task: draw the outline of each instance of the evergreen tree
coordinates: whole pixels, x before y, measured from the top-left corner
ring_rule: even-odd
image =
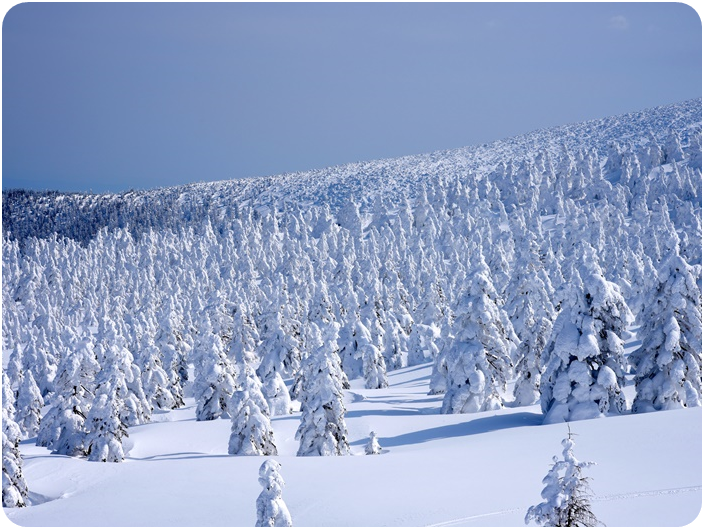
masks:
[[[171,392],[171,384],[167,373],[163,368],[163,357],[161,352],[156,346],[152,337],[146,332],[142,338],[141,349],[138,357],[138,361],[141,370],[142,384],[146,400],[150,403],[150,406],[165,410],[173,409],[177,407],[177,401]]]
[[[252,367],[245,361],[239,364],[240,371],[237,380],[237,390],[233,393],[229,407],[232,420],[231,434],[229,440],[228,453],[234,455],[277,455],[277,450],[274,440],[274,436],[269,417],[269,408],[261,389],[262,385]]]
[[[52,407],[41,422],[37,438],[37,445],[47,447],[57,453],[70,456],[85,455],[86,451],[85,440],[85,420],[93,400],[95,388],[95,376],[101,370],[94,353],[93,344],[90,338],[83,338],[70,354],[63,358],[59,366],[55,380],[56,395]]]
[[[603,276],[592,251],[587,246],[580,271],[575,270],[572,277],[562,292],[561,310],[557,318],[548,345],[540,357],[544,369],[540,386],[541,406],[545,416],[545,423],[578,420],[598,417],[608,413],[622,413],[626,411],[626,401],[623,391],[627,366],[624,355],[622,335],[629,324],[633,322],[633,317],[617,285],[606,280]]]
[[[588,484],[589,478],[582,475],[583,469],[593,466],[594,462],[581,462],[576,459],[573,452],[574,442],[571,434],[562,441],[563,451],[563,460],[553,456],[553,464],[543,481],[545,486],[541,494],[543,502],[529,508],[525,517],[526,525],[532,520],[539,525],[547,527],[595,527],[601,524],[591,510],[590,497],[590,490]]]
[[[502,318],[496,299],[497,295],[491,282],[488,269],[480,254],[479,260],[464,295],[459,301],[455,326],[456,330],[453,344],[447,353],[447,389],[443,400],[442,413],[467,413],[497,409],[504,406],[497,390],[505,388],[512,365],[511,357],[515,344],[515,335],[507,318]]]
[[[639,412],[672,409],[684,407],[701,406],[702,396],[702,331],[701,298],[696,279],[700,273],[699,269],[689,265],[674,251],[659,270],[657,287],[646,307],[640,332],[643,338],[641,347],[632,353],[629,359],[635,370],[636,395],[632,411]]]
[[[333,322],[326,326],[324,337],[315,323],[310,324],[310,339],[314,350],[303,360],[299,398],[301,402],[301,422],[296,433],[296,439],[300,441],[298,456],[314,456],[345,455],[349,453],[346,424],[344,420],[345,408],[343,402],[343,375],[334,346],[337,330]]]
[[[15,416],[15,420],[24,438],[33,437],[38,433],[40,424],[41,410],[44,405],[44,400],[31,372],[32,371],[26,371],[18,388]]]
[[[196,414],[196,420],[201,421],[215,419],[228,412],[228,403],[235,389],[234,370],[224,350],[221,338],[212,332],[209,317],[205,313],[200,342],[194,352],[194,376],[193,393],[197,403]]]
[[[374,431],[371,431],[368,442],[365,446],[365,455],[376,455],[381,453],[381,447],[379,444],[378,439]]]
[[[282,377],[286,373],[291,373],[299,369],[300,359],[300,352],[293,337],[286,334],[282,326],[280,314],[275,308],[271,308],[269,312],[264,319],[260,336],[262,340],[257,349],[261,360],[257,373],[263,382],[262,391],[267,401],[272,416],[288,414],[291,412],[290,397]]]
[[[3,393],[2,406],[2,500],[4,508],[21,507],[26,506],[28,490],[22,471],[22,459],[19,449],[21,434],[20,429],[11,416],[14,414],[9,380],[3,370],[2,377],[2,389]]]
[[[121,417],[121,411],[128,393],[126,382],[120,372],[115,370],[98,386],[96,397],[86,419],[86,451],[89,461],[108,462],[120,462],[124,460],[124,453],[121,439],[128,436],[127,426]]]
[[[263,489],[256,501],[257,515],[257,519],[255,527],[292,527],[292,520],[287,507],[282,498],[282,490],[285,484],[279,472],[281,465],[277,462],[273,460],[267,460],[261,466],[259,470],[259,482]]]
[[[380,350],[373,344],[371,335],[369,331],[358,318],[355,323],[354,338],[354,342],[357,355],[362,359],[363,373],[365,380],[365,387],[372,389],[376,389],[388,387],[385,362]]]

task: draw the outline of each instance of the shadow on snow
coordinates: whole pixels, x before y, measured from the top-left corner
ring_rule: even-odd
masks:
[[[424,443],[434,440],[480,434],[511,428],[542,425],[544,415],[537,413],[521,412],[513,414],[484,417],[457,424],[446,425],[408,433],[392,437],[380,437],[379,442],[383,448],[387,448]],[[367,443],[366,439],[353,443],[354,444]]]

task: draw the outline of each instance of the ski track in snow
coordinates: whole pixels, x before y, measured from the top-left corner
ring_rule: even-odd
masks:
[[[591,501],[596,502],[610,501],[652,496],[657,496],[702,491],[702,486],[693,486],[689,487],[684,487],[665,489],[616,494],[594,497]],[[450,527],[460,524],[464,522],[486,517],[502,515],[526,510],[528,508],[514,508],[503,510],[469,516],[428,525],[425,527]]]

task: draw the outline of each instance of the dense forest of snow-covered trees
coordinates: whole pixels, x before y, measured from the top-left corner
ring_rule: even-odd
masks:
[[[176,188],[164,192],[167,199],[123,206],[120,223],[90,221],[84,226],[54,217],[31,221],[28,215],[49,206],[21,206],[51,199],[53,211],[71,215],[73,206],[61,210],[61,195],[4,194],[2,262],[2,343],[10,404],[2,410],[14,421],[3,447],[29,437],[59,453],[112,461],[122,460],[121,442],[129,427],[149,421],[154,410],[182,407],[185,392],[196,397],[198,420],[232,419],[231,454],[276,453],[267,418],[290,412],[292,398],[302,403],[300,455],[346,454],[347,445],[342,392],[352,378],[364,377],[368,388],[385,387],[387,371],[425,362],[435,363],[429,392],[446,394],[442,413],[471,412],[505,406],[507,384],[516,380],[513,406],[541,403],[548,422],[701,404],[701,100],[622,119],[543,132],[503,141],[459,161],[462,151],[417,157],[411,175],[386,160],[363,170],[385,175],[359,191],[355,179],[342,196],[345,179],[324,181],[330,194],[308,201],[285,177],[279,190],[267,181],[232,184],[249,187],[247,193],[219,208],[206,183],[179,196]],[[636,375],[636,404],[626,401],[621,390],[625,375]],[[644,345],[626,360],[623,342],[635,337]],[[103,213],[87,208],[81,218],[97,218]],[[16,503],[21,479],[8,497]],[[44,222],[63,227],[46,234]],[[594,144],[577,142],[589,132]]]

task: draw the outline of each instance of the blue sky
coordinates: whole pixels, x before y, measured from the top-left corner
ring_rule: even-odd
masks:
[[[680,3],[504,4],[107,4],[19,4],[5,15],[2,34],[2,188],[118,191],[304,170],[349,162],[414,154],[487,142],[544,127],[601,117],[701,97],[701,21],[693,8]]]

